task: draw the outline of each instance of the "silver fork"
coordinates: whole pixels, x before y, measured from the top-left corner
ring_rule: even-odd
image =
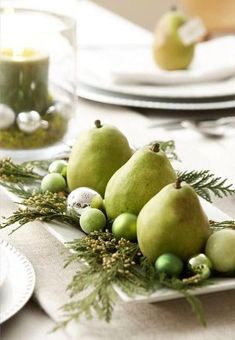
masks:
[[[220,138],[224,136],[226,132],[226,127],[234,127],[235,129],[235,116],[231,116],[229,117],[225,117],[213,120],[176,120],[167,122],[167,121],[164,122],[150,124],[149,127],[150,128],[162,127],[168,130],[171,130],[181,128],[192,129],[198,132],[207,137],[216,138]]]

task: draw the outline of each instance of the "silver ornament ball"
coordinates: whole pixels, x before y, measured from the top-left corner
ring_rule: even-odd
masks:
[[[98,195],[100,196],[95,190],[85,187],[81,187],[74,190],[68,195],[67,202],[67,208],[68,212],[74,211],[79,214],[81,214],[85,208],[89,207],[94,196]]]
[[[208,279],[211,274],[212,264],[209,258],[204,254],[199,254],[189,259],[188,263],[188,267],[189,269],[192,273],[200,275],[202,279]]]
[[[41,120],[40,126],[42,129],[47,130],[49,127],[49,122],[46,120]]]
[[[50,105],[52,106],[48,107],[48,109],[47,109],[45,114],[48,115],[52,116],[53,115],[57,112],[56,106],[54,105]]]
[[[32,133],[36,131],[41,125],[41,118],[40,114],[36,111],[30,111],[28,112],[22,112],[18,114],[17,119],[17,124],[20,130],[26,133]]]
[[[0,130],[6,129],[13,125],[15,121],[15,114],[13,110],[8,106],[4,104],[0,104]]]
[[[212,265],[210,260],[206,255],[201,253],[189,259],[188,264],[188,268],[193,271],[197,268],[198,268],[202,265],[205,265],[209,267],[210,268],[212,268]]]

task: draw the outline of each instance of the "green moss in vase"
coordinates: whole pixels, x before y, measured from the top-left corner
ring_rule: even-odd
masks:
[[[65,133],[67,129],[67,120],[59,114],[55,114],[48,118],[44,116],[43,118],[49,122],[49,127],[45,130],[40,128],[31,134],[23,133],[25,132],[20,131],[16,125],[14,125],[8,129],[0,131],[0,147],[8,149],[28,149],[39,148],[51,145],[61,140]]]

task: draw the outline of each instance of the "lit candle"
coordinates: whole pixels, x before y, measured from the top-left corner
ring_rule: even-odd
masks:
[[[48,106],[49,97],[48,92],[48,78],[49,56],[34,49],[26,48],[19,50],[15,50],[11,48],[5,48],[0,51],[0,103],[6,104],[17,113],[24,111],[36,110],[40,113],[46,110]]]

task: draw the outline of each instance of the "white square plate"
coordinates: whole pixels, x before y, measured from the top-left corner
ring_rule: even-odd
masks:
[[[130,297],[127,295],[120,289],[116,286],[116,290],[123,301],[132,302],[136,301],[141,302],[154,302],[168,300],[182,297],[182,295],[174,290],[163,288],[158,290],[154,293],[146,296],[142,295],[140,296]],[[62,243],[71,241],[76,238],[80,238],[85,235],[80,231],[75,229],[74,227],[61,225],[50,224],[46,224],[47,230],[56,237],[59,241],[64,242]],[[196,288],[192,289],[193,294],[198,295],[216,292],[228,290],[235,288],[235,278],[220,278],[218,279],[213,279],[211,285]],[[206,213],[209,219],[217,221],[230,220],[231,218],[222,212],[211,204],[201,198],[201,202]]]

